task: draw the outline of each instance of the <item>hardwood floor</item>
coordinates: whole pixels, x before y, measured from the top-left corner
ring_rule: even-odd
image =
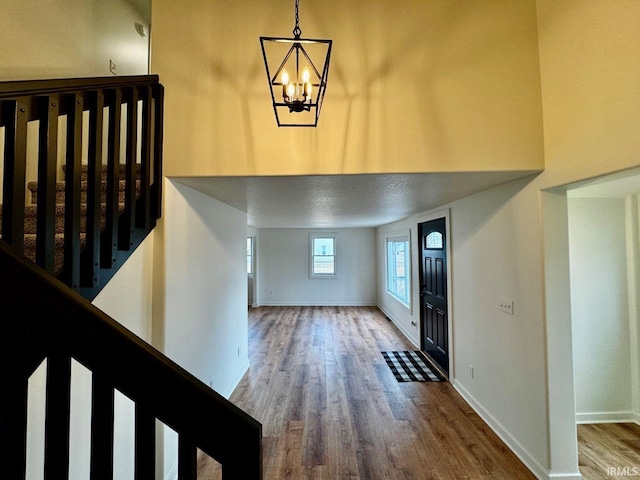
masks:
[[[361,480],[433,480],[487,479],[504,480],[535,479],[533,475],[466,403],[448,382],[397,383],[380,351],[416,349],[377,308],[309,307],[262,307],[250,310],[249,326],[250,370],[231,396],[231,400],[263,423],[264,480],[300,479]],[[199,464],[199,479],[219,479],[219,466],[202,455]]]
[[[588,424],[578,425],[579,468],[585,480],[607,480],[640,478],[640,426],[632,423],[624,423],[622,424]]]

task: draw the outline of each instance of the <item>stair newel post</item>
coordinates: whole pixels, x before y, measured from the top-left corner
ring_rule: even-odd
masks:
[[[154,91],[154,132],[153,153],[154,157],[153,166],[153,181],[154,191],[152,213],[155,226],[155,219],[161,217],[162,201],[162,186],[163,176],[162,172],[163,158],[163,143],[164,121],[164,87],[158,83],[153,87]]]
[[[80,256],[81,246],[80,241],[81,195],[82,191],[81,184],[82,138],[84,101],[80,94],[77,93],[65,96],[67,116],[65,186],[64,261],[64,282],[77,292],[80,287]]]
[[[125,206],[122,216],[121,228],[119,230],[119,249],[124,250],[130,250],[132,246],[132,237],[135,227],[136,174],[135,168],[138,150],[138,87],[132,87],[128,90],[127,97],[126,142],[125,192]]]
[[[89,103],[89,119],[87,183],[86,247],[84,260],[81,264],[81,287],[96,287],[99,282],[100,267],[101,217],[101,205],[102,201],[101,186],[103,167],[103,152],[102,148],[103,136],[105,99],[103,90],[99,90],[90,94]]]
[[[60,99],[58,95],[53,95],[46,97],[40,97],[38,103],[38,116],[40,123],[38,158],[37,203],[36,263],[50,273],[55,275],[55,217],[57,186],[58,120],[60,112]]]
[[[147,86],[142,89],[143,93],[142,122],[142,128],[140,170],[139,180],[140,184],[140,188],[139,199],[137,203],[136,220],[136,226],[146,230],[151,228],[151,213],[150,209],[151,201],[150,187],[151,179],[151,156],[152,134],[152,86]]]
[[[14,101],[5,101],[1,103],[2,109],[0,118],[5,128],[5,133],[3,193],[2,239],[11,245],[14,250],[20,253],[24,253],[24,225],[26,189],[27,139],[27,126],[29,114],[29,104],[23,99],[18,99]]]
[[[108,101],[109,112],[106,187],[106,203],[104,241],[101,246],[101,267],[110,269],[116,267],[118,240],[118,199],[120,159],[122,90],[118,88],[109,92]]]

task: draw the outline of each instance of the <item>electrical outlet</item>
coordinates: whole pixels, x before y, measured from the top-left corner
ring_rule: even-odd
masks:
[[[417,323],[414,321],[412,321],[411,324],[413,327],[417,327]]]
[[[109,62],[109,68],[110,72],[114,75],[117,75],[117,64],[114,60],[110,59]]]
[[[500,300],[499,307],[501,311],[510,315],[514,315],[514,301],[510,299],[504,298],[500,298]]]
[[[473,366],[469,364],[468,367],[469,376],[472,380],[474,377],[474,368]]]

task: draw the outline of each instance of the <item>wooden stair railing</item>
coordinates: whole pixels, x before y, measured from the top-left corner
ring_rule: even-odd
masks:
[[[0,84],[0,126],[4,133],[2,168],[1,234],[4,241],[90,300],[94,298],[137,246],[154,227],[161,213],[163,118],[163,89],[156,74],[143,76],[108,77],[4,82]],[[35,232],[24,230],[30,215],[35,215]],[[34,195],[35,205],[27,204],[27,187]],[[29,130],[37,128],[37,135],[30,135]],[[37,197],[32,186],[37,182]],[[33,170],[36,178],[28,178]],[[63,214],[63,222],[55,217]],[[62,232],[55,229],[62,224]],[[60,166],[59,157],[65,158]]]
[[[0,326],[0,467],[3,479],[20,480],[25,478],[27,454],[27,387],[29,377],[46,357],[47,361],[44,479],[68,479],[69,461],[71,358],[92,371],[92,411],[91,434],[91,480],[113,479],[113,443],[114,393],[116,389],[135,402],[135,479],[155,479],[155,418],[178,433],[178,467],[180,480],[195,480],[197,451],[201,450],[221,464],[223,480],[260,480],[262,476],[262,425],[95,307],[86,299],[67,287],[23,256],[18,255],[4,243],[0,242],[0,294],[2,298]],[[25,306],[25,298],[33,300]]]

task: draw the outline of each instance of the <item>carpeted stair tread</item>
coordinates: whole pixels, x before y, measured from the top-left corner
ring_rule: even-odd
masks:
[[[67,165],[63,165],[62,181],[56,181],[56,203],[55,212],[56,216],[55,229],[55,271],[56,275],[62,271],[64,260],[64,219],[65,187],[64,174]],[[25,255],[35,262],[35,255],[37,220],[37,204],[38,182],[34,181],[26,183],[31,197],[31,203],[25,206],[25,226],[24,249]],[[81,190],[80,249],[84,249],[86,242],[86,234],[87,188],[89,184],[87,180],[88,174],[88,165],[84,163],[81,167]],[[105,225],[107,178],[107,165],[102,166],[100,191],[101,197],[101,230]],[[126,181],[126,164],[119,165],[118,199],[120,212],[124,209]],[[136,184],[136,199],[139,195],[141,164],[135,164]],[[2,205],[0,205],[0,238],[2,234]]]
[[[37,227],[37,205],[27,205],[25,208],[25,221],[24,226],[25,230],[25,234],[35,234]],[[55,207],[56,222],[55,233],[64,233],[64,212],[65,208],[63,204],[57,204]],[[86,232],[86,227],[87,205],[82,203],[80,207],[81,223],[80,227],[82,232]],[[101,228],[104,228],[106,211],[106,204],[102,204],[100,209],[101,221]],[[0,235],[2,231],[2,207],[0,204]],[[118,207],[121,212],[124,208],[124,203],[120,203]]]
[[[55,274],[57,275],[61,272],[64,265],[64,234],[56,234],[55,237],[54,264]],[[24,239],[24,253],[26,257],[35,262],[36,238],[36,234],[25,234]],[[81,251],[86,246],[86,233],[80,233],[80,245]]]
[[[82,180],[87,180],[88,174],[88,164],[82,164],[81,169],[81,176]],[[118,169],[119,171],[119,176],[120,180],[124,180],[126,175],[126,165],[120,164]],[[107,172],[107,165],[102,165],[102,169],[101,176],[103,181],[106,180]],[[135,172],[138,177],[140,174],[141,168],[141,164],[135,164]],[[62,168],[63,173],[66,172],[66,163]]]
[[[56,204],[63,204],[65,200],[65,181],[56,182]],[[27,187],[31,194],[31,204],[37,204],[38,183],[34,181],[27,184]],[[124,203],[124,200],[126,184],[126,180],[119,180],[119,203]],[[87,193],[88,181],[81,181],[81,203],[87,203]],[[107,181],[101,181],[101,195],[104,199],[106,197],[107,185]],[[139,192],[140,180],[136,180],[136,192]]]

